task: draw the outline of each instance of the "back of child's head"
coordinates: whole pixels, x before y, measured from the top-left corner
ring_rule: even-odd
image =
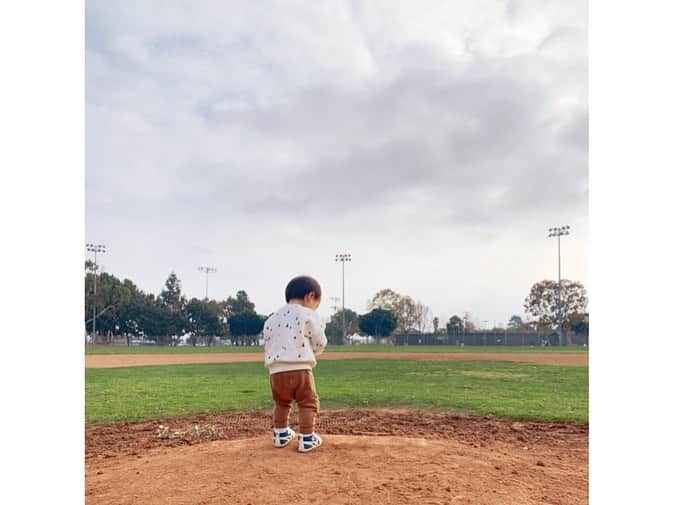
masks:
[[[286,287],[285,294],[286,302],[290,302],[290,300],[297,299],[303,300],[305,296],[313,292],[317,300],[321,299],[322,294],[320,285],[317,280],[309,276],[298,276],[291,280]]]

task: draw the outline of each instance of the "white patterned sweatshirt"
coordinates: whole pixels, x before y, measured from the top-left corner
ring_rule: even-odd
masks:
[[[327,343],[323,324],[315,311],[298,304],[288,304],[282,307],[266,320],[263,331],[265,354],[265,365],[269,370],[270,374],[293,370],[312,369],[316,364],[316,356],[323,352]]]

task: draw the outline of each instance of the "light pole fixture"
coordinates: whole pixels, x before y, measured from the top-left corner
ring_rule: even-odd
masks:
[[[207,301],[208,297],[208,277],[210,273],[216,273],[217,269],[212,267],[204,266],[199,266],[198,269],[201,272],[205,273],[206,285],[205,294],[205,298]]]
[[[342,322],[343,338],[343,342],[346,342],[346,334],[345,311],[345,266],[344,268],[345,263],[351,261],[351,254],[335,254],[335,262],[341,262],[342,266]]]
[[[97,282],[97,274],[98,270],[97,259],[97,254],[102,253],[100,254],[106,253],[106,246],[103,244],[98,244],[86,243],[86,250],[89,252],[93,252],[94,256],[94,278],[93,301],[93,308],[92,331],[92,345],[95,345],[96,337],[96,304]]]
[[[570,226],[566,225],[561,227],[553,227],[548,229],[548,238],[557,238],[558,252],[558,319],[558,329],[559,346],[563,345],[562,342],[563,335],[562,328],[562,319],[561,296],[562,291],[561,276],[561,237],[566,236],[570,234]]]
[[[335,312],[337,311],[339,307],[338,305],[341,300],[341,298],[337,297],[331,297],[330,299],[332,302],[334,304],[329,307]]]

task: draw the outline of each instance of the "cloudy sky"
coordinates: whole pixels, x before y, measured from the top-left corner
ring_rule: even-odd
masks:
[[[572,234],[562,240],[562,275],[587,284],[588,206],[587,141],[587,2],[563,0],[337,1],[86,1],[86,241],[107,244],[108,252],[100,261],[106,271],[134,280],[142,290],[158,293],[171,270],[179,274],[186,295],[203,297],[205,288],[199,264],[218,268],[210,279],[209,296],[220,299],[244,288],[264,314],[280,306],[286,281],[298,273],[314,274],[325,288],[321,315],[330,315],[331,297],[341,297],[341,267],[333,261],[335,253],[348,252],[354,256],[346,271],[346,305],[361,313],[372,294],[387,287],[425,302],[443,322],[454,313],[470,312],[475,321],[505,322],[512,313],[523,314],[522,303],[534,281],[557,278],[557,242],[547,237],[547,227],[570,224]]]

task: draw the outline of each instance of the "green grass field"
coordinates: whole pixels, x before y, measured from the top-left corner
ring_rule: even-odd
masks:
[[[362,345],[328,346],[325,352],[449,352],[453,353],[478,352],[509,352],[526,353],[530,352],[561,353],[587,353],[589,348],[577,347],[533,347],[511,346],[468,346],[464,347],[437,345],[423,345],[401,346],[369,344]],[[99,345],[85,347],[85,353],[89,355],[100,354],[181,354],[204,353],[237,353],[262,352],[262,346],[240,347],[221,346],[213,347],[195,347],[187,346],[179,347],[157,346],[133,346],[129,347],[120,345],[110,346]]]
[[[584,366],[548,366],[509,362],[440,362],[368,359],[323,361],[314,372],[322,408],[359,407],[405,407],[442,410],[525,420],[588,422],[588,368]],[[86,406],[86,424],[92,424],[187,416],[192,414],[258,410],[272,408],[267,371],[259,363],[233,363],[98,369],[85,369]]]

